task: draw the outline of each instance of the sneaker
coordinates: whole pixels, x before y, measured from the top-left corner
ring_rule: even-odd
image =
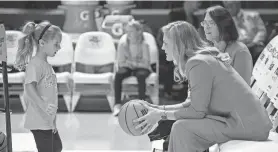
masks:
[[[117,117],[119,114],[121,107],[121,105],[120,104],[116,104],[114,107],[113,111],[113,115]]]

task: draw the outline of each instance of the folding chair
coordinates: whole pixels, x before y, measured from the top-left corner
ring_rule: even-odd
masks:
[[[70,111],[72,91],[72,75],[71,77],[73,60],[74,51],[72,41],[69,35],[65,33],[62,33],[61,49],[58,51],[54,57],[49,57],[48,60],[49,64],[51,64],[53,66],[56,73],[58,88],[58,95],[63,95],[67,108],[68,111]]]
[[[9,93],[11,95],[19,95],[20,100],[24,111],[25,111],[26,108],[25,103],[23,99],[23,85],[25,72],[20,72],[12,68],[12,70],[9,74],[8,72]],[[6,32],[6,37],[7,55],[7,65],[12,67],[16,59],[16,56],[18,48],[18,40],[22,37],[24,36],[22,32],[18,31],[8,30]],[[1,73],[0,78],[1,87],[3,84],[3,77]],[[0,94],[3,95],[4,91],[2,87],[0,89]]]
[[[77,104],[81,95],[101,95],[99,94],[108,95],[111,91],[111,82],[113,74],[114,63],[115,61],[116,51],[112,37],[108,34],[104,32],[89,32],[81,34],[76,46],[74,58],[75,70],[73,74],[74,87],[72,101],[72,111],[74,111]]]

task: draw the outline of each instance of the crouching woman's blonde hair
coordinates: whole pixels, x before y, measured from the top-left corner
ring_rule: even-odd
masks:
[[[210,49],[207,48],[212,48],[211,46],[202,39],[197,31],[194,26],[189,23],[185,21],[176,21],[168,24],[162,28],[164,34],[164,38],[166,35],[173,45],[173,57],[177,64],[177,69],[174,70],[174,75],[175,81],[180,82],[182,82],[186,80],[185,70],[185,66],[188,59],[193,56],[197,53],[201,51],[205,51]]]

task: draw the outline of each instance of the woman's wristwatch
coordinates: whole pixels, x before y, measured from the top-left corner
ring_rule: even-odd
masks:
[[[165,105],[159,105],[161,106],[157,106],[157,109],[161,110],[165,110]]]
[[[163,110],[161,114],[161,119],[163,120],[167,120],[167,117],[166,110]]]

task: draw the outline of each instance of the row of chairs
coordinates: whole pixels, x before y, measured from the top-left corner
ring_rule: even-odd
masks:
[[[62,37],[61,48],[54,57],[48,58],[48,62],[53,66],[56,72],[58,87],[58,94],[63,96],[68,111],[73,112],[77,105],[81,95],[87,96],[88,95],[105,95],[109,103],[111,110],[115,102],[114,99],[114,77],[117,69],[116,54],[117,51],[112,37],[108,33],[97,31],[99,32],[88,32],[81,34],[77,41],[75,49],[73,47],[71,37],[66,33],[62,33]],[[155,39],[150,33],[144,33],[144,38],[150,47],[151,57],[151,63],[156,65],[156,70],[146,79],[147,87],[147,93],[150,97],[153,103],[158,104],[158,99],[159,85],[158,78],[159,74],[158,67],[158,50]],[[14,73],[8,73],[9,90],[10,94],[14,94],[19,95],[23,109],[26,110],[26,104],[23,98],[23,85],[25,73],[23,72],[16,72]],[[7,65],[13,65],[18,47],[17,40],[24,35],[19,31],[6,31],[7,55]],[[123,85],[123,97],[132,94],[137,93],[137,82],[135,77],[132,76],[124,80]],[[127,35],[123,35],[120,40],[120,42],[125,41]],[[2,76],[0,76],[0,83],[3,82]]]

